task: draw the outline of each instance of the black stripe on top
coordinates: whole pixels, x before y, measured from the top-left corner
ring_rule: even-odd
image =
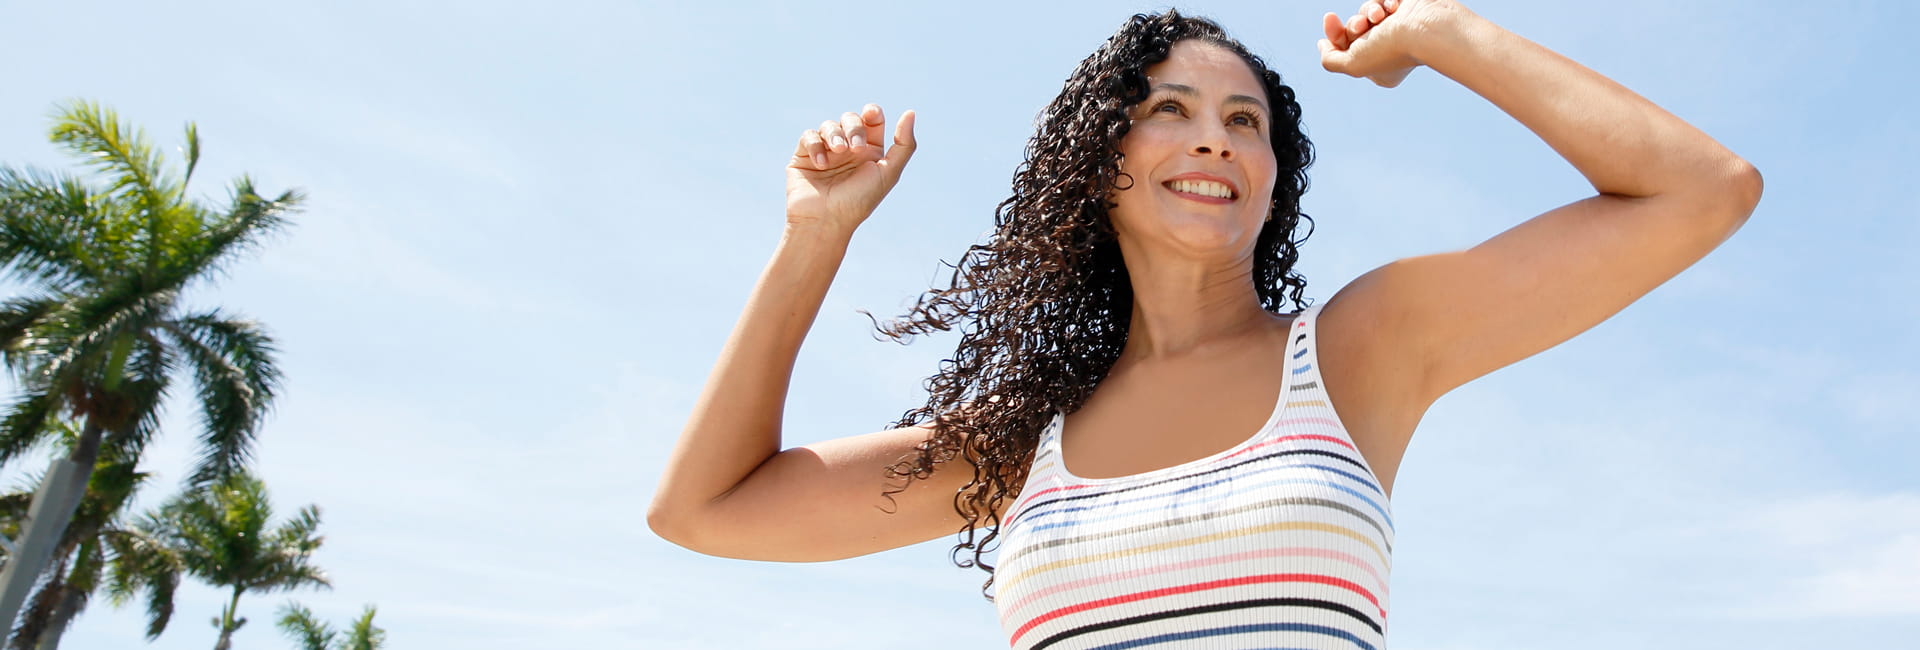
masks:
[[[1248,608],[1283,606],[1319,608],[1345,614],[1361,622],[1377,633],[1383,633],[1380,625],[1364,613],[1343,604],[1323,600],[1303,598],[1269,598],[1228,602],[1155,613],[1092,624],[1066,630],[1051,636],[1033,645],[1031,650],[1041,650],[1072,637],[1099,631],[1161,620]]]

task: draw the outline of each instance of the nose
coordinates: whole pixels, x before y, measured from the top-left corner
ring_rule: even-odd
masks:
[[[1229,148],[1229,137],[1224,127],[1216,124],[1211,126],[1202,126],[1199,133],[1191,153],[1195,155],[1204,156],[1211,155],[1217,152],[1223,160],[1232,161],[1235,153]]]

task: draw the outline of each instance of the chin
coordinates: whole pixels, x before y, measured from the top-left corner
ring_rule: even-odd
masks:
[[[1217,219],[1184,219],[1176,217],[1166,221],[1161,231],[1162,238],[1180,250],[1217,255],[1231,255],[1248,246],[1250,242],[1258,237],[1258,229],[1249,230]]]

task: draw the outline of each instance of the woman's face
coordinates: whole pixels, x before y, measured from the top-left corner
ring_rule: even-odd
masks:
[[[1245,61],[1229,50],[1202,41],[1188,40],[1173,44],[1168,59],[1146,69],[1151,94],[1131,110],[1131,128],[1121,142],[1122,170],[1134,179],[1131,188],[1116,191],[1110,217],[1125,249],[1151,242],[1155,250],[1171,246],[1184,256],[1249,259],[1271,205],[1277,165],[1270,139],[1270,114],[1263,86]]]

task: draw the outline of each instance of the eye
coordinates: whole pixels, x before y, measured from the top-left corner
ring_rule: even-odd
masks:
[[[1173,108],[1176,113],[1181,112],[1181,108],[1176,101],[1168,100],[1156,105],[1153,112],[1159,112],[1167,108]]]
[[[1232,119],[1240,120],[1244,120],[1245,125],[1257,129],[1262,124],[1259,115],[1251,112],[1241,112],[1235,114]]]

